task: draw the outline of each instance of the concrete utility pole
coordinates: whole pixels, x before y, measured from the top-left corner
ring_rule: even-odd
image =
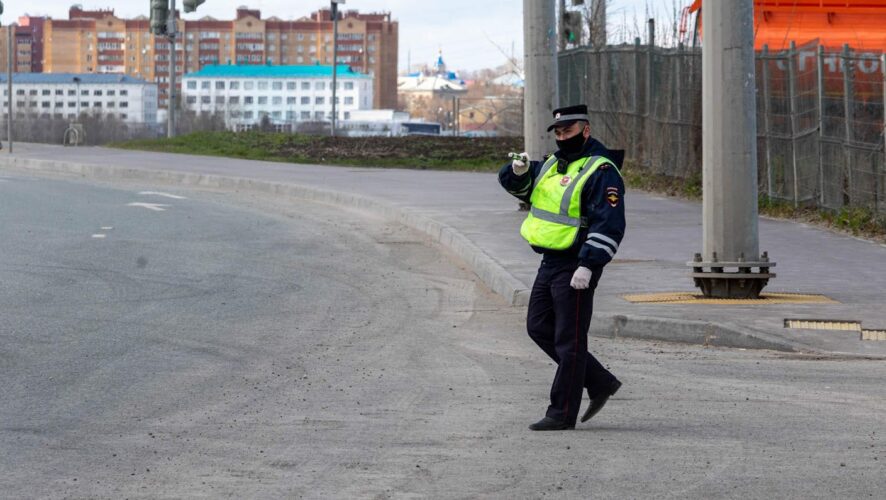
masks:
[[[556,3],[552,0],[524,0],[524,68],[525,72],[524,131],[526,150],[531,160],[541,160],[544,154],[553,151],[555,144],[552,135],[545,130],[552,120],[552,112],[558,105],[558,90],[557,86],[558,74],[556,54],[557,33],[556,12]]]
[[[590,44],[593,48],[598,49],[606,48],[607,40],[607,4],[609,0],[591,0],[589,11],[589,32]]]
[[[176,21],[176,0],[170,0],[170,13],[168,17],[167,32],[170,45],[170,53],[169,62],[170,66],[169,73],[169,94],[167,122],[168,127],[167,134],[168,138],[175,137],[176,124],[175,120],[176,106],[176,45],[175,41],[177,28]]]
[[[767,272],[774,263],[768,262],[767,254],[760,255],[758,235],[755,77],[753,30],[753,0],[732,0],[719,2],[706,1],[702,10],[704,31],[703,58],[703,254],[697,254],[691,263],[694,281],[708,297],[733,298],[758,298],[760,291],[774,275]],[[751,272],[753,267],[759,268],[759,272]]]

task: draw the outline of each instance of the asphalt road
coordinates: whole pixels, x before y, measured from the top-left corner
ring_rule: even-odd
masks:
[[[875,361],[817,359],[766,352],[593,339],[591,348],[626,384],[601,414],[572,432],[532,433],[525,426],[543,415],[553,368],[523,333],[523,309],[508,307],[442,251],[404,228],[330,206],[269,200],[243,194],[183,191],[128,185],[103,186],[26,177],[0,177],[0,497],[135,498],[225,497],[248,498],[472,498],[644,498],[834,498],[881,497],[886,488],[886,365]]]

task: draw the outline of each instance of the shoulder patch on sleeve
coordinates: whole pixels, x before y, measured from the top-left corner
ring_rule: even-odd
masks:
[[[618,187],[607,187],[606,190],[607,194],[606,199],[611,207],[617,207],[620,200]]]

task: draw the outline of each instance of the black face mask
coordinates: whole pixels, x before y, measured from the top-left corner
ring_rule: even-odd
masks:
[[[560,151],[567,157],[581,153],[581,152],[586,141],[586,139],[582,133],[580,133],[572,137],[564,140],[557,140],[556,143]]]

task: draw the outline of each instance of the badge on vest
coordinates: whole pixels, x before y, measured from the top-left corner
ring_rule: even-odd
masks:
[[[564,176],[561,180],[560,182],[561,186],[565,186],[569,185],[570,181],[572,180],[570,176]]]

